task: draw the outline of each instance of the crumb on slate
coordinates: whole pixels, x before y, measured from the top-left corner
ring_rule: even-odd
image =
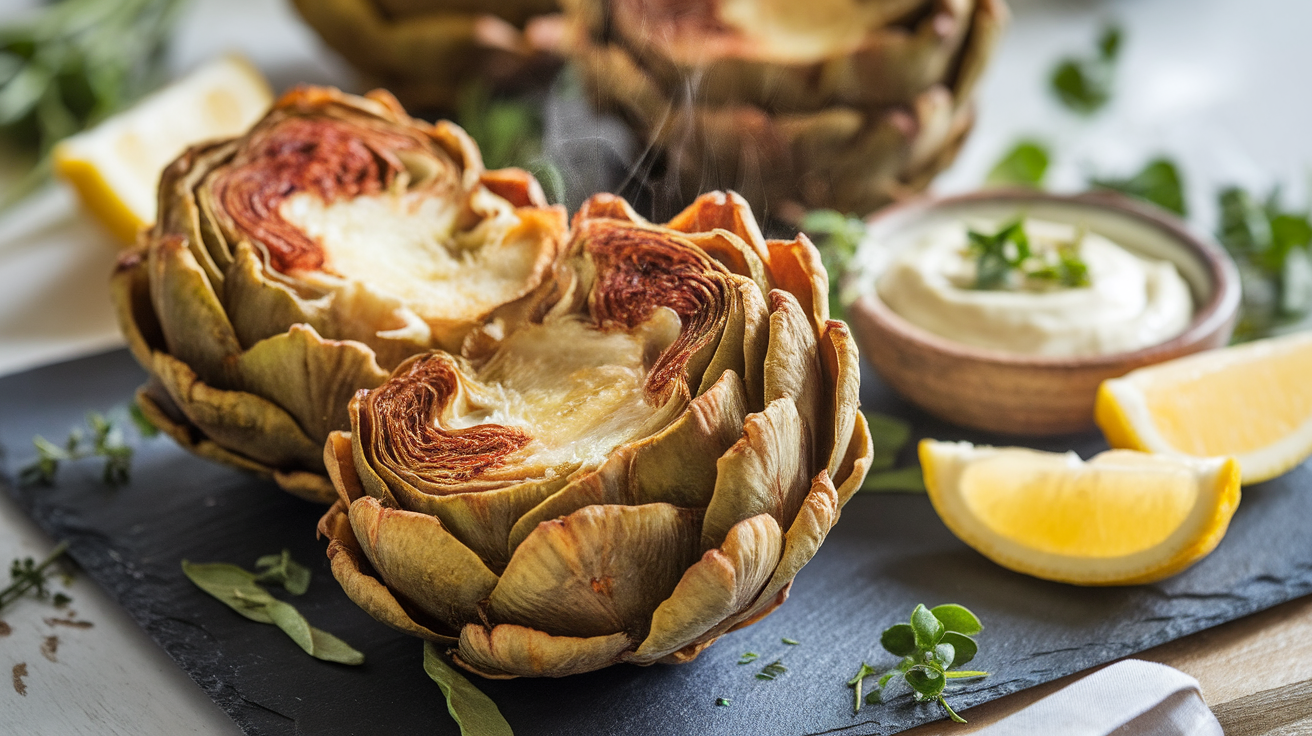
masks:
[[[12,673],[13,684],[14,690],[21,696],[26,696],[26,686],[22,678],[28,675],[26,662],[14,665]]]
[[[57,662],[56,653],[59,643],[59,638],[56,636],[50,636],[45,638],[40,649],[42,655],[48,660],[52,662]]]
[[[6,622],[0,620],[0,637],[4,637],[8,636],[12,633],[12,629],[10,625]]]

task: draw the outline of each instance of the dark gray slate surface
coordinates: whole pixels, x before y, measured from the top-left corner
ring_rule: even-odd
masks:
[[[688,666],[616,667],[563,680],[476,681],[498,704],[518,734],[890,734],[943,716],[936,706],[913,704],[907,695],[851,715],[851,691],[843,684],[863,659],[881,667],[894,662],[877,647],[880,629],[905,617],[915,603],[961,602],[978,612],[986,624],[976,665],[996,674],[980,682],[955,687],[950,701],[963,709],[1312,592],[1312,467],[1305,465],[1280,479],[1247,489],[1229,534],[1214,554],[1171,581],[1134,588],[1084,589],[1039,581],[998,568],[957,541],[938,520],[923,496],[859,495],[849,503],[829,540],[797,579],[791,600],[762,623],[727,636]],[[141,443],[131,485],[114,491],[99,484],[96,462],[66,467],[54,488],[7,488],[53,536],[72,541],[72,555],[249,734],[457,734],[438,689],[422,672],[420,643],[375,623],[350,603],[332,579],[313,529],[321,509],[283,494],[270,484],[189,456],[162,438]],[[316,573],[310,591],[295,602],[313,624],[336,633],[367,654],[366,666],[351,668],[311,660],[275,628],[246,621],[190,585],[180,573],[179,560],[226,561],[250,567],[257,557],[285,546]],[[143,375],[125,352],[114,352],[0,379],[0,436],[9,478],[32,457],[32,435],[62,438],[87,412],[124,404]],[[866,406],[910,417],[920,435],[988,440],[920,416],[867,377]],[[1097,435],[1041,442],[1047,450],[1073,447],[1086,456],[1103,448]],[[789,671],[773,683],[753,678],[760,665],[781,657]],[[736,666],[735,661],[747,649],[762,654],[757,666]],[[784,646],[781,636],[801,640],[799,647]],[[732,699],[730,707],[715,707],[717,696]]]

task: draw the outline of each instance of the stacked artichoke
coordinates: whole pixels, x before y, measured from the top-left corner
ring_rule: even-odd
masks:
[[[571,51],[598,106],[622,113],[647,141],[665,151],[669,177],[684,200],[709,187],[735,187],[757,208],[770,206],[787,214],[801,208],[829,207],[862,215],[901,195],[921,189],[954,158],[973,122],[971,94],[1006,20],[1003,0],[622,0],[564,0],[571,25]]]
[[[463,85],[474,80],[494,88],[515,89],[544,84],[559,67],[558,49],[564,28],[555,0],[317,0],[293,0],[301,15],[331,46],[375,82],[389,88],[408,105],[428,108],[453,109]]]
[[[846,324],[827,319],[827,279],[809,240],[764,241],[745,202],[735,194],[711,193],[661,227],[645,221],[616,196],[596,195],[575,215],[568,244],[531,319],[503,338],[491,356],[475,362],[438,350],[402,362],[382,386],[357,393],[350,403],[351,431],[331,434],[324,458],[340,498],[320,522],[335,575],[351,598],[379,620],[413,635],[451,645],[458,664],[488,677],[561,676],[620,663],[687,662],[727,631],[755,622],[781,604],[797,571],[811,558],[866,473],[873,450],[864,420],[857,410],[858,360]]]
[[[564,210],[548,206],[537,183],[522,170],[484,171],[476,144],[458,127],[445,121],[432,125],[409,118],[388,93],[351,97],[331,89],[303,88],[285,95],[262,121],[241,138],[192,147],[165,171],[159,189],[159,222],[143,236],[142,247],[122,258],[112,283],[118,314],[134,355],[152,377],[137,399],[148,416],[183,446],[203,456],[273,476],[287,491],[328,503],[336,496],[323,471],[323,445],[331,431],[350,427],[346,406],[356,391],[378,387],[408,357],[435,347],[475,355],[493,348],[509,324],[521,321],[535,291],[546,284],[566,227]]]

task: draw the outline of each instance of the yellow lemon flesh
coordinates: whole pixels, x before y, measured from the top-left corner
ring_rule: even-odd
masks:
[[[1268,480],[1292,469],[1312,454],[1312,333],[1299,333],[1199,354],[1134,371],[1121,378],[1104,381],[1099,390],[1095,412],[1097,423],[1113,447],[1192,457],[1232,456],[1240,463],[1244,485]]]
[[[1018,448],[977,447],[969,443],[923,440],[919,449],[928,495],[941,519],[959,539],[1005,568],[1042,578],[1081,585],[1113,585],[1147,583],[1178,573],[1211,552],[1224,535],[1240,498],[1239,467],[1229,458],[1200,459],[1157,455],[1114,449],[1085,462],[1073,453],[1057,454]]]
[[[52,152],[55,171],[73,187],[86,208],[124,244],[134,243],[138,230],[154,222],[156,211],[156,192],[162,170],[188,147],[207,140],[229,138],[244,132],[266,112],[273,100],[269,85],[251,64],[238,56],[226,56],[202,67],[93,128],[61,141]]]

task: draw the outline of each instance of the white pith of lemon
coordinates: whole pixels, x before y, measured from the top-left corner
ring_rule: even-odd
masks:
[[[967,443],[923,440],[919,450],[929,497],[941,519],[962,541],[1004,567],[1041,578],[1080,585],[1110,585],[1148,583],[1178,573],[1211,552],[1220,541],[1240,500],[1239,467],[1229,458],[1202,459],[1154,455],[1123,450],[1106,451],[1086,462],[1073,453],[1048,453],[1022,448],[994,448]]]
[[[1121,378],[1104,381],[1099,390],[1095,412],[1097,423],[1113,447],[1192,457],[1232,456],[1240,463],[1244,485],[1268,480],[1292,469],[1312,454],[1312,333],[1304,332],[1203,353],[1134,371]]]
[[[61,141],[52,152],[55,171],[73,187],[86,208],[124,244],[133,243],[139,230],[155,221],[158,182],[164,168],[190,146],[208,140],[228,138],[243,133],[269,109],[273,95],[267,82],[249,61],[231,54],[209,63],[90,129]]]

